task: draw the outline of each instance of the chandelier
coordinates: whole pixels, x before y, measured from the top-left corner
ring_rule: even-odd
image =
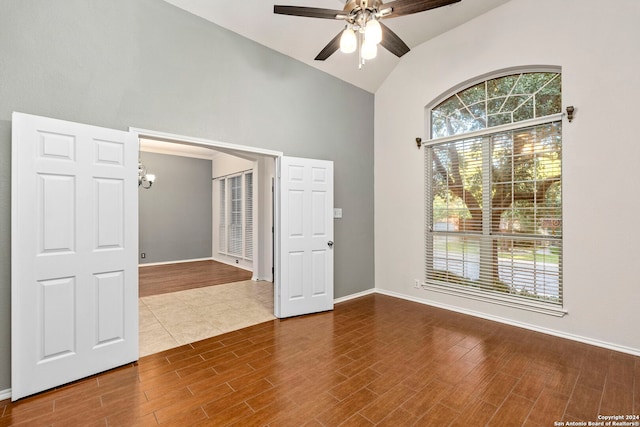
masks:
[[[148,174],[146,168],[142,163],[140,159],[138,162],[138,186],[148,190],[152,185],[156,178],[154,174]]]

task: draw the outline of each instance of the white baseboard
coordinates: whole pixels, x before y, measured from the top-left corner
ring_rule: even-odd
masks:
[[[636,356],[640,356],[640,349],[637,349],[582,336],[540,327],[523,322],[519,322],[497,316],[489,315],[471,310],[462,309],[457,307],[439,303],[424,299],[375,288],[375,292],[381,294],[435,307],[497,322],[541,333],[571,340],[624,353]]]
[[[175,264],[184,263],[196,262],[201,261],[213,261],[218,262],[248,271],[252,271],[252,269],[247,266],[242,265],[233,263],[233,262],[221,259],[216,259],[211,257],[209,258],[202,258],[194,259],[180,260],[160,262],[150,263],[138,264],[138,267],[142,267],[155,266]]]
[[[357,293],[334,299],[334,304],[340,303],[343,302],[361,297],[372,294],[376,292],[376,289],[373,288],[368,290]]]
[[[247,266],[240,263],[236,264],[236,263],[230,260],[226,260],[221,258],[213,258],[212,256],[211,260],[238,268],[248,271],[253,271],[253,270],[252,266]]]
[[[210,261],[214,259],[212,258],[199,258],[197,259],[180,260],[163,262],[149,263],[139,264],[138,267],[143,267],[154,266],[165,265],[174,264],[185,263],[201,261]]]
[[[11,389],[8,389],[4,390],[0,390],[0,400],[10,399],[12,395]]]

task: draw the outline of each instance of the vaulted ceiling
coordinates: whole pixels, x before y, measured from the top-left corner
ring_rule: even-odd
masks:
[[[367,62],[362,69],[358,69],[357,54],[344,54],[338,51],[325,61],[314,61],[314,58],[330,40],[344,28],[344,22],[340,20],[320,19],[293,16],[277,15],[273,13],[273,4],[315,7],[331,9],[342,9],[345,0],[164,0],[172,4],[263,45],[296,59],[370,92],[374,93],[401,59],[383,49],[379,49],[378,57]],[[385,19],[384,23],[403,40],[409,47],[413,48],[510,0],[463,0],[452,5],[411,15]]]

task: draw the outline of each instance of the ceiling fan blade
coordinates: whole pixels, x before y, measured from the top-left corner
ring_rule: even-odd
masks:
[[[342,30],[330,41],[314,59],[319,61],[323,61],[330,57],[334,53],[339,49],[340,45],[340,39],[342,34]]]
[[[392,12],[388,15],[384,18],[389,18],[406,15],[417,13],[453,4],[462,1],[460,0],[396,0],[383,4],[380,8],[381,10],[391,8]]]
[[[382,31],[382,41],[379,43],[390,52],[398,57],[402,57],[402,56],[410,51],[410,48],[400,39],[401,38],[385,25],[381,22],[380,24]]]
[[[310,7],[288,6],[274,5],[274,13],[279,14],[295,16],[330,19],[345,19],[347,16],[343,10],[326,9]]]

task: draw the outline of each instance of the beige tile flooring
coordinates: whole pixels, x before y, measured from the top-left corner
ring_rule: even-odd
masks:
[[[256,324],[274,319],[273,312],[273,283],[261,281],[244,281],[139,298],[139,353],[140,357]]]

